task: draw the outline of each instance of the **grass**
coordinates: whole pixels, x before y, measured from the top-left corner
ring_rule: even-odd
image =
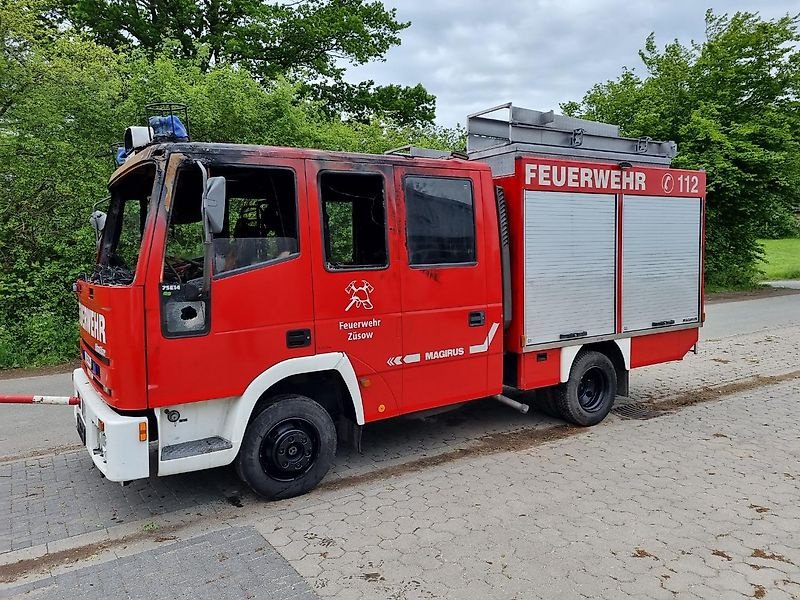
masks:
[[[800,279],[800,238],[791,238],[787,239],[765,240],[760,241],[764,245],[765,259],[761,267],[765,273],[765,280],[790,279]]]
[[[763,289],[768,286],[760,284],[745,284],[724,286],[722,285],[717,285],[710,283],[706,283],[704,287],[704,291],[706,295],[713,294],[726,294],[736,292],[751,292]]]

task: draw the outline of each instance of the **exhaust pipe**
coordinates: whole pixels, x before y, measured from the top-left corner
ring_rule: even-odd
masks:
[[[501,394],[499,394],[494,396],[495,399],[504,404],[518,411],[523,414],[527,414],[529,410],[529,405],[521,403],[506,396]]]
[[[77,396],[53,396],[31,395],[0,395],[0,404],[35,404],[58,405],[76,405],[80,402]]]

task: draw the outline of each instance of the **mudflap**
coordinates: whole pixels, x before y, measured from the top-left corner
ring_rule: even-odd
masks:
[[[363,426],[359,425],[353,421],[345,417],[340,416],[336,424],[337,436],[340,445],[347,445],[351,447],[360,454],[362,453],[362,447],[361,445]]]

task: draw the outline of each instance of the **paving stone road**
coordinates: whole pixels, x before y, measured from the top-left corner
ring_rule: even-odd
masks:
[[[84,600],[104,600],[123,597],[142,598],[181,598],[192,599],[206,597],[218,600],[240,600],[244,598],[258,600],[312,600],[317,598],[308,585],[286,561],[272,549],[252,527],[238,527],[199,536],[191,539],[123,558],[113,562],[71,571],[31,584],[20,586],[12,591],[16,595],[29,595],[40,600],[58,600],[80,596]]]
[[[800,432],[797,411],[800,383],[796,380],[692,407],[647,421],[614,420],[582,434],[527,450],[459,461],[348,493],[294,500],[278,514],[261,520],[256,528],[313,585],[320,597],[353,598],[667,598],[800,598]]]
[[[355,598],[800,598],[800,418],[795,414],[800,383],[800,326],[706,342],[683,362],[649,367],[632,374],[633,400],[645,405],[668,398],[711,401],[643,421],[614,418],[591,430],[552,429],[554,422],[538,415],[524,417],[494,402],[482,401],[453,413],[425,419],[397,420],[366,429],[364,455],[343,451],[322,489],[302,498],[265,505],[244,491],[228,470],[136,482],[125,488],[101,480],[82,451],[0,464],[0,565],[29,551],[55,552],[81,537],[111,533],[122,522],[140,530],[161,516],[209,527],[213,546],[220,528],[254,526],[320,597]],[[65,574],[83,572],[88,580],[117,572],[123,556],[96,565],[53,568],[0,586],[0,596],[37,597],[55,588],[73,596],[84,576],[64,579]],[[704,391],[710,386],[727,386],[722,400]],[[193,542],[179,536],[163,541],[164,548]],[[214,553],[207,553],[192,564],[213,566]],[[193,588],[193,597],[218,597]],[[253,579],[251,590],[263,589],[264,581]],[[239,572],[243,555],[229,565]],[[778,374],[785,381],[767,385]]]

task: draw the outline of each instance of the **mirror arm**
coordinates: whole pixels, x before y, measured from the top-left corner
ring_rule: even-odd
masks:
[[[204,254],[203,277],[203,288],[202,292],[207,299],[210,295],[211,277],[212,247],[212,241],[210,225],[205,208],[205,201],[207,193],[208,173],[206,168],[200,160],[194,160],[195,164],[200,168],[202,175],[202,185],[201,210],[203,225],[204,236],[203,243]]]

